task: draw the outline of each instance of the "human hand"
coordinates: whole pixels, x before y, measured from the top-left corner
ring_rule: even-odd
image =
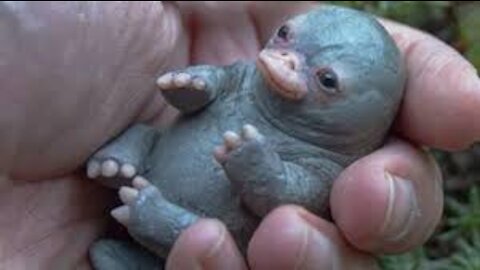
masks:
[[[1,65],[2,87],[0,94],[1,115],[0,130],[9,130],[0,134],[0,168],[7,177],[0,182],[0,250],[4,251],[0,262],[6,269],[16,269],[35,264],[42,268],[71,268],[76,265],[87,266],[87,247],[104,227],[104,218],[112,195],[74,172],[97,147],[134,121],[147,121],[163,124],[171,114],[154,88],[154,77],[169,68],[201,63],[225,64],[240,58],[255,58],[262,42],[285,16],[310,8],[310,4],[275,3],[274,9],[269,3],[215,3],[187,4],[179,8],[193,27],[181,28],[179,10],[170,3],[143,3],[136,4],[78,3],[42,5],[31,3],[25,5],[1,4],[0,9],[8,15],[1,18],[13,27],[1,29],[0,37],[8,37],[5,48],[7,65]],[[253,269],[290,269],[299,264],[297,258],[305,258],[302,267],[306,269],[337,264],[340,269],[370,269],[374,262],[370,253],[403,251],[419,245],[429,236],[439,219],[442,207],[440,176],[435,164],[414,143],[451,149],[463,148],[473,142],[480,133],[474,121],[480,84],[473,69],[448,47],[425,35],[391,23],[385,23],[407,56],[410,79],[397,127],[398,134],[409,139],[412,143],[398,139],[348,168],[335,184],[332,194],[332,209],[337,225],[331,224],[296,207],[283,207],[268,215],[253,238],[247,260]],[[197,224],[182,234],[169,258],[167,268],[188,269],[200,265],[205,269],[243,269],[246,264],[237,251],[223,225],[207,220]],[[384,177],[385,171],[408,180],[392,181]],[[411,228],[395,239],[404,227]],[[416,201],[417,211],[408,209]],[[21,181],[51,179],[47,181]]]

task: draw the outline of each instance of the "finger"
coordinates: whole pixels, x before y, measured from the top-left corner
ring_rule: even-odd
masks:
[[[219,1],[204,2],[190,1],[175,1],[184,18],[188,23],[191,41],[191,63],[222,65],[231,64],[235,61],[241,59],[254,59],[259,50],[255,29],[248,14],[246,6],[244,2],[238,2],[230,3]]]
[[[394,38],[405,56],[408,77],[406,93],[397,124],[397,129],[402,135],[419,143],[448,150],[461,149],[467,147],[480,138],[480,123],[477,119],[479,115],[478,110],[480,106],[480,80],[475,69],[471,64],[452,48],[433,37],[425,33],[410,28],[406,26],[387,21],[382,22]]]
[[[232,238],[223,224],[214,220],[201,220],[183,232],[175,244],[167,260],[166,269],[185,270],[193,269],[204,270],[217,270],[225,269],[240,270],[247,269],[245,263]]]
[[[409,250],[424,243],[433,232],[441,217],[443,206],[443,201],[441,185],[442,178],[438,167],[432,158],[423,152],[402,141],[395,141],[390,143],[385,147],[354,163],[341,174],[334,184],[331,194],[331,203],[332,215],[337,225],[351,244],[361,250],[378,253],[396,253]]]
[[[335,269],[339,270],[346,269],[378,269],[373,258],[360,252],[356,251],[347,244],[333,224],[327,222],[313,215],[301,208],[294,206],[284,206],[275,210],[265,218],[255,233],[251,241],[248,252],[248,259],[252,270],[275,269],[281,270],[300,269],[306,270],[311,269]]]

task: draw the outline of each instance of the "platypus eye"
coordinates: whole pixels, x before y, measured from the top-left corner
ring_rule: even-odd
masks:
[[[289,27],[286,25],[284,25],[280,27],[277,32],[277,37],[278,37],[283,40],[286,41],[289,39],[289,35],[290,31]]]
[[[332,70],[328,69],[321,69],[316,73],[317,77],[320,84],[323,89],[330,93],[336,93],[339,89],[339,85],[337,75]]]

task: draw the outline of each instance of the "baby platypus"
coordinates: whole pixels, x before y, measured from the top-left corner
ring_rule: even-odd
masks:
[[[239,62],[226,66],[198,65],[170,72],[158,78],[157,83],[167,102],[181,112],[181,116],[167,129],[161,132],[152,127],[142,124],[133,125],[97,151],[87,163],[87,175],[110,187],[119,188],[119,195],[123,205],[112,211],[112,216],[126,228],[139,247],[113,240],[101,240],[92,247],[91,254],[93,265],[99,270],[131,269],[140,265],[155,265],[157,259],[166,258],[180,233],[202,217],[215,218],[224,223],[243,252],[262,218],[273,209],[284,204],[300,205],[320,216],[329,218],[329,194],[332,183],[344,168],[359,158],[370,153],[382,145],[389,131],[402,99],[405,83],[405,73],[401,55],[393,40],[375,18],[362,12],[333,6],[323,6],[292,18],[279,27],[254,62]]]

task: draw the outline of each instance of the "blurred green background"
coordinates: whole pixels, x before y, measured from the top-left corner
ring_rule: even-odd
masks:
[[[480,145],[475,145],[466,151],[451,153],[436,150],[432,150],[435,157],[439,162],[444,176],[445,204],[444,217],[433,237],[422,247],[409,253],[393,256],[385,256],[378,259],[382,268],[388,270],[412,270],[416,269],[439,270],[480,270]],[[366,11],[379,16],[395,20],[420,29],[434,35],[449,44],[471,61],[478,70],[480,69],[480,2],[474,1],[358,1],[326,1],[331,4],[346,6]]]

